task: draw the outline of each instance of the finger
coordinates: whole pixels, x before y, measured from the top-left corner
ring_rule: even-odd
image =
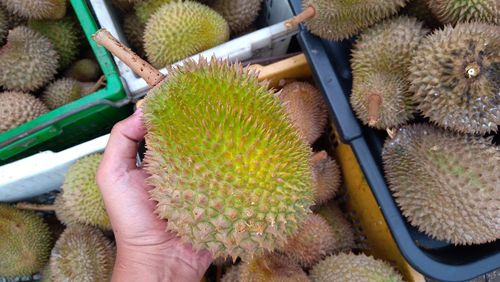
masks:
[[[142,119],[142,113],[139,108],[133,115],[124,120],[117,123],[112,130],[103,157],[100,168],[104,174],[108,175],[119,174],[136,168],[136,156],[139,142],[144,138],[146,131]]]

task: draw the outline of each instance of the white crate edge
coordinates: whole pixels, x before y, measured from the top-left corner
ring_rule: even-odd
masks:
[[[197,61],[200,56],[207,58],[214,56],[221,59],[227,59],[231,61],[241,61],[246,60],[266,51],[272,55],[284,55],[292,37],[298,33],[298,27],[290,29],[285,26],[285,21],[282,21],[267,27],[237,38],[195,55],[189,58]],[[103,0],[89,0],[100,26],[107,29],[110,33],[121,41],[126,42],[125,38],[118,24],[112,17],[109,1]],[[113,57],[118,68],[126,89],[134,98],[142,97],[147,92],[149,88],[145,81],[134,74],[132,70],[116,57]],[[271,10],[270,17],[272,21],[280,20],[291,17],[293,15],[287,0],[268,0],[265,7]],[[164,67],[161,72],[167,75],[167,71]],[[178,65],[182,64],[182,61],[173,64]],[[274,6],[274,8],[269,8],[269,6]]]
[[[64,176],[69,166],[79,159],[90,154],[103,151],[109,138],[108,134],[70,148],[60,152],[45,151],[6,165],[0,166],[0,202],[13,202],[22,200],[37,196],[51,191],[60,189],[63,182]]]

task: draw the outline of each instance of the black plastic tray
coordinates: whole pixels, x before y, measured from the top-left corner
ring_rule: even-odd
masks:
[[[386,136],[384,132],[373,130],[360,124],[356,118],[349,104],[349,97],[351,93],[352,81],[349,59],[352,42],[348,40],[337,42],[322,40],[308,32],[302,25],[301,32],[296,36],[311,66],[316,84],[320,86],[330,109],[330,113],[340,137],[341,141],[351,146],[368,183],[378,203],[393,236],[402,254],[410,265],[425,276],[444,281],[464,281],[494,270],[500,267],[500,240],[487,244],[471,246],[454,246],[446,242],[435,240],[426,235],[410,225],[402,215],[394,200],[386,183],[383,173],[381,157],[381,152],[384,140]],[[296,14],[302,10],[300,0],[289,0]]]

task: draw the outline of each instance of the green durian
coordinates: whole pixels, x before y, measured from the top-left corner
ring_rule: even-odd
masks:
[[[396,201],[411,224],[432,237],[441,240],[445,240],[457,245],[479,244],[493,241],[500,238],[500,209],[498,209],[498,196],[500,192],[500,179],[497,168],[500,164],[500,148],[492,144],[490,139],[455,133],[436,128],[430,125],[413,125],[400,128],[393,139],[388,139],[384,146],[382,154],[385,174]]]
[[[347,219],[344,214],[340,209],[335,203],[330,201],[321,207],[315,212],[320,215],[328,222],[331,227],[333,231],[334,236],[334,253],[341,252],[350,251],[356,247],[355,238],[355,234],[354,229],[352,225]]]
[[[339,0],[303,0],[303,10],[311,6],[315,9],[315,16],[305,22],[306,27],[314,34],[322,38],[330,40],[340,40],[347,39],[368,27],[388,17],[396,14],[400,8],[405,6],[407,0],[353,0],[349,1]]]
[[[136,16],[139,21],[142,25],[146,25],[146,24],[151,16],[160,9],[164,5],[172,3],[177,2],[177,0],[144,0],[146,1],[138,2],[135,6],[134,4],[135,14]]]
[[[29,94],[20,92],[0,92],[0,133],[5,132],[48,112],[49,110],[45,104],[37,98]]]
[[[455,24],[461,22],[473,22],[477,21],[494,24],[500,24],[500,4],[498,0],[473,0],[475,1],[467,0],[468,1],[460,0],[426,0],[433,14],[444,24]]]
[[[500,80],[499,76],[500,68],[500,26],[481,23],[459,23],[455,27],[447,26],[441,30],[437,30],[422,41],[409,68],[410,72],[411,90],[415,93],[414,98],[421,113],[435,123],[446,128],[463,133],[482,134],[490,132],[496,132],[500,121]]]
[[[99,65],[95,59],[91,59],[85,58],[86,59],[81,59],[73,63],[68,69],[65,73],[65,76],[69,77],[81,82],[95,82],[102,75],[102,71]]]
[[[242,263],[239,268],[239,277],[241,282],[310,282],[307,275],[297,263],[287,257],[277,253],[272,253],[270,254],[265,254]]]
[[[77,57],[79,53],[80,39],[79,31],[74,21],[70,18],[66,18],[59,20],[31,20],[27,23],[29,27],[47,37],[53,45],[59,56],[59,68],[64,69],[72,63]]]
[[[123,24],[123,31],[128,43],[135,53],[142,57],[145,57],[144,44],[143,39],[145,28],[145,24],[139,22],[137,17],[133,12],[128,14],[124,15]]]
[[[33,274],[41,270],[48,261],[52,244],[52,240],[48,225],[34,212],[20,210],[6,204],[0,204],[0,277],[6,277],[25,276]]]
[[[403,282],[402,276],[391,266],[385,262],[363,254],[356,255],[351,253],[347,254],[342,253],[340,254],[328,257],[313,267],[309,276],[313,282],[340,282],[363,281]]]
[[[0,85],[8,90],[27,91],[34,91],[41,87],[52,79],[57,71],[59,60],[59,56],[48,39],[39,33],[24,26],[20,26],[11,30],[8,35],[7,42],[0,50]]]
[[[191,1],[177,2],[162,6],[148,21],[145,31],[144,38],[144,46],[149,62],[158,67],[164,67],[177,61],[225,42],[229,39],[229,28],[227,23],[222,16],[210,8],[202,4]]]
[[[68,225],[75,223],[85,224],[95,226],[105,230],[111,230],[111,225],[105,209],[103,200],[98,186],[95,179],[98,166],[102,158],[102,154],[96,153],[87,156],[75,162],[68,170],[65,175],[62,187],[62,194],[58,195],[62,198],[55,206],[59,220]]]
[[[230,30],[232,34],[238,34],[244,31],[250,27],[257,17],[261,8],[262,0],[216,0],[210,5],[213,9],[221,14],[227,22],[229,26]]]
[[[73,79],[69,78],[62,78],[49,84],[40,97],[44,104],[48,106],[51,110],[59,107],[81,98],[83,90],[79,82]]]
[[[112,242],[106,238],[102,232],[94,227],[82,225],[73,225],[67,227],[55,244],[50,260],[50,268],[53,282],[66,281],[110,281],[115,259],[115,248]]]
[[[411,59],[424,36],[427,32],[416,19],[402,16],[381,23],[363,32],[356,42],[352,52],[351,64],[353,76],[353,87],[350,102],[357,116],[363,123],[379,129],[383,129],[400,126],[410,120],[417,109],[412,97],[413,93],[409,91],[410,83],[407,78],[409,74],[408,68],[411,64]]]
[[[255,73],[224,61],[213,59],[210,63],[201,57],[199,64],[188,59],[183,66],[170,70],[168,79],[148,93],[143,106],[145,124],[148,132],[146,138],[147,150],[145,160],[145,169],[151,176],[147,182],[153,187],[150,197],[158,203],[156,211],[160,218],[168,219],[168,229],[175,232],[185,241],[192,243],[196,250],[207,249],[215,257],[234,257],[250,256],[284,245],[287,236],[293,234],[310,211],[309,207],[313,204],[312,176],[309,165],[310,149],[302,140],[290,122],[283,107],[274,93],[258,81]]]
[[[67,0],[0,0],[0,4],[1,4],[10,12],[25,18],[34,19],[59,19],[65,16],[67,7]]]

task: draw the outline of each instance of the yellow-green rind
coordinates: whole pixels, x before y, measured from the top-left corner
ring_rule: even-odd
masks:
[[[78,56],[80,44],[80,36],[75,21],[70,18],[66,18],[58,20],[30,20],[27,25],[32,29],[40,33],[48,38],[59,55],[59,69],[64,69],[72,63]]]
[[[7,38],[7,42],[0,50],[0,86],[7,90],[28,91],[33,91],[38,89],[51,80],[56,74],[59,63],[59,56],[51,43],[46,37],[35,31],[25,26],[20,26],[10,30]]]
[[[476,0],[472,1],[454,0],[426,0],[427,4],[430,8],[433,14],[444,24],[455,24],[461,22],[473,22],[477,21],[494,24],[500,24],[500,3],[496,0]]]
[[[415,19],[402,16],[385,21],[368,29],[361,34],[354,46],[352,53],[351,65],[353,74],[353,88],[350,100],[353,109],[359,119],[365,124],[381,129],[396,127],[404,124],[412,118],[416,108],[413,98],[413,93],[409,90],[410,84],[408,78],[411,60],[427,31],[422,27],[422,23]],[[379,96],[381,100],[378,119],[375,123],[371,123],[369,112],[370,96]]]
[[[265,254],[242,263],[239,268],[239,277],[241,282],[310,282],[306,274],[299,265],[288,257],[275,253]]]
[[[500,26],[482,23],[459,23],[455,27],[447,26],[441,30],[437,30],[422,41],[413,59],[410,69],[411,90],[415,93],[414,99],[421,113],[435,123],[445,128],[463,133],[482,134],[490,132],[496,132],[500,121],[500,84],[499,77],[500,55]]]
[[[8,91],[6,92],[0,92],[0,133],[5,132],[48,112],[49,110],[43,102],[37,98],[29,94],[21,92],[12,92]]]
[[[94,227],[82,225],[73,225],[66,228],[57,241],[51,255],[50,262],[50,268],[52,275],[52,281],[56,282],[69,281],[110,281],[115,259],[115,248],[112,242],[104,236],[102,232]]]
[[[47,262],[49,257],[52,244],[51,236],[48,225],[37,215],[33,212],[20,210],[5,204],[0,204],[0,252],[1,256],[0,263],[0,277],[6,277],[27,276],[35,273],[41,270]]]
[[[179,1],[175,0],[144,0],[134,5],[135,14],[140,24],[145,25],[148,21],[151,16],[156,12],[164,5],[177,2]]]
[[[491,140],[471,135],[462,135],[428,125],[413,125],[400,128],[394,139],[386,140],[382,155],[385,173],[391,190],[403,213],[410,223],[421,231],[438,240],[445,240],[457,245],[479,244],[493,241],[500,238],[500,210],[498,206],[500,191],[500,175],[497,170],[500,163],[500,148],[491,144]]]
[[[313,282],[349,282],[353,281],[362,282],[371,282],[375,281],[392,282],[402,282],[404,281],[401,275],[391,266],[385,262],[363,254],[356,255],[351,253],[347,254],[341,253],[341,254],[330,256],[315,265],[310,272],[309,276]]]
[[[144,46],[149,62],[158,67],[163,67],[190,56],[213,47],[222,43],[229,39],[229,26],[222,16],[210,8],[202,4],[191,1],[177,2],[162,6],[148,21],[146,27],[144,37]]]
[[[111,230],[111,225],[105,209],[103,200],[98,186],[95,179],[98,166],[102,158],[102,154],[96,153],[87,156],[77,161],[70,167],[66,173],[62,187],[62,195],[63,199],[61,202],[66,214],[71,214],[71,218],[75,218],[80,223],[95,226],[105,230]],[[64,218],[70,218],[68,215]]]
[[[315,8],[316,13],[313,18],[305,22],[306,27],[314,34],[322,38],[330,40],[340,40],[347,39],[368,27],[388,17],[396,14],[400,8],[404,7],[407,1],[403,0],[351,0],[347,1],[339,0],[303,0],[303,10],[311,6]]]
[[[257,17],[261,8],[262,0],[216,0],[210,5],[214,10],[221,14],[228,23],[232,35],[238,34],[244,31],[250,27]]]
[[[41,98],[45,105],[50,109],[54,109],[81,98],[82,92],[82,88],[79,82],[73,79],[67,78],[63,78],[53,82],[49,85],[47,87],[42,94]]]
[[[0,0],[0,3],[4,5],[8,11],[12,13],[25,18],[34,19],[59,19],[65,16],[68,2],[70,2],[66,0]]]
[[[312,178],[309,163],[310,149],[302,140],[289,121],[278,99],[265,85],[259,83],[255,74],[236,65],[214,59],[208,62],[201,57],[199,64],[189,60],[181,67],[172,69],[167,80],[149,92],[143,107],[144,117],[147,130],[145,168],[151,176],[147,182],[155,188],[151,191],[152,199],[158,202],[156,211],[161,218],[168,219],[168,229],[174,231],[185,241],[192,243],[195,249],[208,249],[214,257],[234,257],[250,256],[284,245],[287,236],[292,235],[310,212],[309,208],[313,203]]]

